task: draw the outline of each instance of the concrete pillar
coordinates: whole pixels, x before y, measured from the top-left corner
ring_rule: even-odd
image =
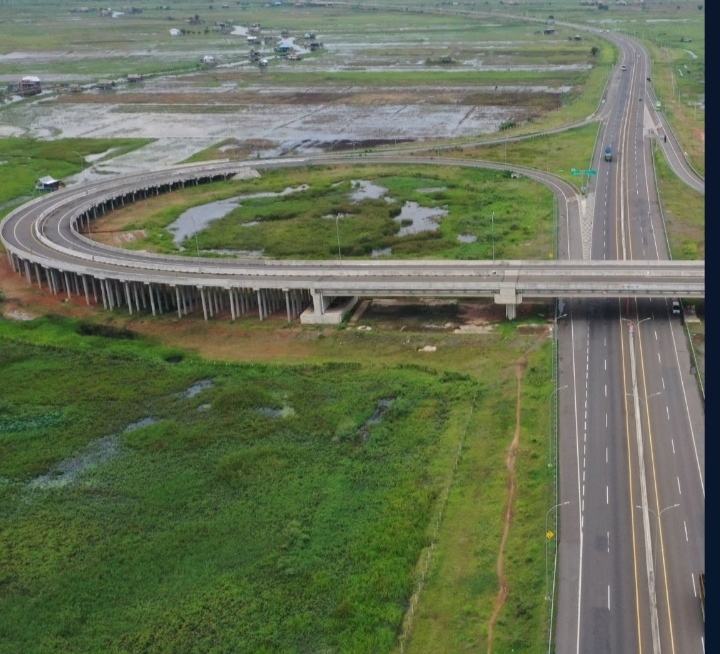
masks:
[[[325,306],[324,302],[324,298],[321,292],[312,291],[313,308],[316,315],[324,315]]]
[[[108,307],[110,310],[114,309],[114,299],[110,282],[111,281],[106,279],[102,281],[105,286],[106,296],[108,300]]]
[[[201,297],[204,316],[204,318],[207,322],[208,318],[207,302],[205,294],[205,289],[201,287],[199,289]]]
[[[36,276],[38,284],[39,289],[42,289],[42,285],[40,267],[37,263],[35,264],[34,264]]]
[[[89,306],[90,305],[89,292],[88,287],[87,280],[85,275],[82,275],[82,281],[86,300],[86,304]]]
[[[148,283],[147,286],[150,301],[152,310],[152,315],[155,316],[156,314],[155,300],[154,299],[152,289],[152,283]]]
[[[229,300],[231,316],[231,320],[235,322],[236,316],[236,312],[234,294],[234,289],[230,288],[232,289],[229,289]]]
[[[132,315],[133,314],[132,301],[130,293],[129,283],[126,281],[122,281],[121,283],[123,286],[125,296],[125,300],[128,308],[129,314]]]
[[[178,318],[182,318],[182,313],[180,296],[180,292],[179,287],[176,286],[175,289],[176,300],[177,308]]]
[[[67,272],[63,271],[62,275],[63,275],[64,290],[66,291],[69,300],[70,298],[71,300],[70,286]]]
[[[23,264],[27,281],[27,283],[31,285],[32,283],[31,273],[31,269],[29,261],[25,260],[23,260]]]
[[[517,306],[516,304],[506,304],[506,318],[509,320],[513,320],[516,318]]]
[[[291,310],[289,292],[287,289],[284,289],[285,305],[286,303],[287,321],[291,323]]]
[[[94,303],[97,305],[98,304],[97,287],[97,280],[93,277],[91,277],[92,290],[93,290]]]
[[[140,310],[140,306],[138,298],[137,282],[133,282],[132,285],[135,302],[136,309],[139,314]]]
[[[265,316],[264,315],[262,297],[262,292],[259,288],[256,292],[257,292],[258,309],[259,317],[260,320],[263,321]]]
[[[103,307],[106,311],[108,309],[108,305],[106,295],[105,289],[104,280],[99,280],[102,297]]]

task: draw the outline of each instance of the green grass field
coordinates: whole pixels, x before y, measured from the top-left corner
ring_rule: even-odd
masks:
[[[373,250],[391,248],[394,258],[490,259],[494,248],[496,257],[512,259],[545,257],[552,249],[553,202],[551,192],[545,187],[527,178],[512,179],[509,172],[428,166],[404,167],[401,175],[397,167],[369,165],[348,167],[316,167],[264,172],[262,178],[188,189],[174,194],[172,207],[160,199],[146,204],[163,208],[126,225],[127,230],[147,229],[148,236],[134,241],[127,247],[175,253],[172,236],[165,228],[191,206],[204,204],[214,199],[264,191],[278,192],[305,184],[311,188],[282,197],[247,199],[227,216],[214,222],[198,234],[199,249],[264,250],[265,255],[280,258],[335,258],[338,254],[338,241],[343,256],[354,258],[368,257]],[[423,207],[445,210],[449,213],[440,219],[438,230],[398,236],[403,223],[395,220],[405,202],[414,202]],[[352,180],[369,180],[385,189],[394,202],[388,203],[385,198],[356,201],[352,200]],[[196,255],[194,237],[183,243],[187,254]],[[477,240],[472,243],[459,242],[458,235],[474,236]],[[332,217],[339,214],[344,216],[336,222]]]
[[[360,364],[362,348],[382,346],[365,339],[349,358],[296,366],[212,363],[134,338],[124,330],[104,328],[106,336],[91,335],[100,328],[52,317],[22,324],[0,321],[0,354],[6,390],[0,410],[0,586],[0,652],[34,651],[113,652],[280,652],[323,651],[380,653],[394,651],[407,604],[417,582],[416,564],[433,537],[439,544],[430,569],[444,565],[446,546],[463,530],[475,545],[457,561],[465,573],[494,558],[503,515],[504,457],[513,432],[516,385],[511,361],[532,350],[523,396],[522,503],[512,530],[519,550],[508,555],[507,572],[519,582],[496,638],[525,645],[516,651],[535,651],[531,641],[545,629],[542,590],[542,513],[548,481],[542,434],[531,435],[545,421],[547,348],[535,349],[537,336],[524,336],[513,327],[483,338],[471,337],[459,348],[494,346],[494,356],[477,361],[474,374],[409,363]],[[449,517],[462,505],[482,514],[486,529],[444,521],[436,534],[429,528],[439,514],[445,489],[450,489]],[[477,610],[492,602],[498,588],[491,576],[480,585],[468,581]],[[455,605],[447,607],[450,623],[460,618]],[[393,401],[378,420],[378,409],[386,399]],[[187,391],[200,381],[202,390],[190,398]],[[452,472],[459,446],[462,452],[457,473]],[[526,542],[525,531],[539,536]],[[527,607],[519,615],[514,603]]]

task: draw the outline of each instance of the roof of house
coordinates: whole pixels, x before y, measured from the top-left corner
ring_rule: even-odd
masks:
[[[44,185],[51,185],[59,182],[59,180],[57,180],[50,176],[45,176],[38,179],[38,183],[40,183]]]

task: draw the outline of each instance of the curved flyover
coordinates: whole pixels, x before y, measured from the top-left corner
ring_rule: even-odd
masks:
[[[200,183],[231,178],[241,170],[349,162],[347,157],[319,157],[245,162],[228,162],[172,167],[156,172],[125,176],[57,192],[21,206],[6,217],[0,225],[0,234],[13,269],[26,275],[28,283],[48,284],[51,292],[84,295],[88,304],[102,302],[105,308],[127,307],[128,311],[177,312],[179,316],[201,308],[206,319],[228,310],[232,319],[256,309],[261,319],[285,307],[288,321],[305,311],[302,322],[338,322],[357,296],[493,297],[497,303],[506,304],[508,318],[514,318],[517,305],[525,298],[615,296],[704,297],[704,262],[582,261],[455,261],[435,260],[393,261],[304,261],[201,259],[122,250],[94,242],[81,234],[96,217],[140,199]],[[576,191],[572,185],[544,172],[487,162],[431,158],[370,156],[350,160],[355,164],[383,163],[449,165],[514,170],[549,186],[559,200],[560,242],[569,244],[559,257],[571,257],[570,235],[580,229]],[[340,311],[331,310],[341,297]]]

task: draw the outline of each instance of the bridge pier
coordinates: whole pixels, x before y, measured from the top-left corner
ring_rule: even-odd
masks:
[[[501,285],[499,292],[494,295],[494,300],[496,304],[504,304],[506,307],[506,318],[509,320],[514,320],[517,315],[517,307],[522,301],[522,294],[518,293],[514,284],[510,284],[508,285]]]

